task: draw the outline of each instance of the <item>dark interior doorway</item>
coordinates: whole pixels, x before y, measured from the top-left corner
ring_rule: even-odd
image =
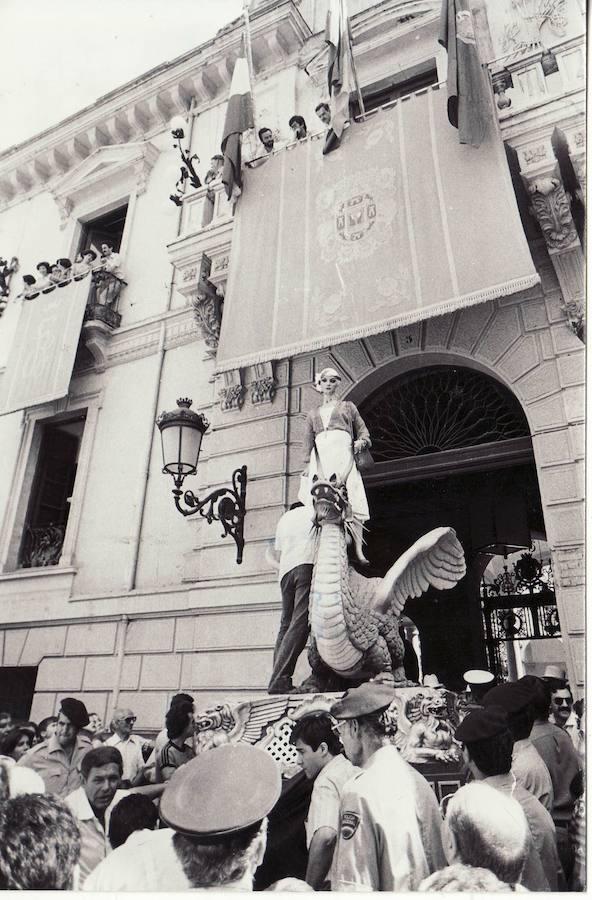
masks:
[[[371,516],[367,539],[367,555],[371,563],[369,574],[382,576],[405,550],[422,535],[437,527],[449,525],[454,528],[465,551],[467,574],[455,588],[449,591],[430,590],[420,598],[407,601],[405,611],[419,629],[424,674],[435,673],[452,690],[464,689],[463,672],[471,668],[487,668],[487,656],[480,598],[480,582],[488,550],[503,552],[503,539],[514,546],[529,546],[532,534],[543,532],[543,517],[534,462],[496,470],[460,473],[414,481],[369,486],[367,490]]]
[[[106,239],[114,244],[114,251],[118,252],[120,248],[128,209],[127,203],[117,209],[84,223],[78,248],[78,253],[91,248],[100,256],[101,245]]]
[[[9,711],[14,719],[27,721],[29,718],[35,689],[38,667],[20,666],[18,667],[0,667],[0,711]]]

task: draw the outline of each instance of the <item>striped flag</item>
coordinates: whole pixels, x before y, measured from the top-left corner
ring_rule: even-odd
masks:
[[[448,55],[447,88],[448,92],[448,117],[450,124],[459,130],[459,143],[479,147],[485,138],[489,123],[493,117],[492,96],[489,80],[480,60],[469,0],[443,0],[441,12],[439,43],[446,48]]]
[[[252,100],[247,59],[239,56],[236,60],[230,88],[221,148],[224,159],[222,179],[229,200],[240,195],[242,188],[241,161],[241,136],[243,132],[254,127]]]
[[[347,12],[345,6],[345,0],[330,0],[326,23],[325,40],[329,48],[328,71],[328,87],[330,99],[331,115],[331,127],[336,137],[340,140],[345,126],[350,121],[349,106],[350,95],[355,89],[355,82]]]

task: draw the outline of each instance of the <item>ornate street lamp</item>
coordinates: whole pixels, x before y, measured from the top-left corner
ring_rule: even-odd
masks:
[[[192,401],[186,397],[177,400],[177,410],[161,413],[156,422],[161,434],[163,461],[163,472],[172,475],[175,486],[173,492],[176,508],[184,517],[200,513],[210,524],[214,521],[220,522],[224,530],[222,536],[231,535],[237,546],[237,564],[241,564],[244,545],[243,527],[244,523],[247,476],[247,465],[233,471],[231,487],[217,488],[205,498],[199,499],[189,490],[183,491],[182,487],[185,477],[196,474],[202,438],[210,424],[203,415],[191,410]]]

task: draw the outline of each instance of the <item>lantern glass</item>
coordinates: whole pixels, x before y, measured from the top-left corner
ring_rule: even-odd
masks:
[[[199,428],[183,423],[176,422],[162,428],[161,433],[164,471],[170,474],[183,476],[195,474],[200,450],[203,433]]]

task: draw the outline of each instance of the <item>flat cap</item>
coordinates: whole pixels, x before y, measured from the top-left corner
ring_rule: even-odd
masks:
[[[281,793],[281,774],[278,764],[266,751],[248,744],[240,743],[224,745],[204,752],[178,769],[173,775],[166,787],[160,803],[160,816],[164,823],[179,833],[199,839],[204,843],[213,843],[226,836],[243,830],[263,820],[274,806]]]
[[[331,706],[330,712],[336,719],[350,719],[360,717],[377,711],[389,706],[395,698],[395,690],[392,684],[374,681],[369,681],[355,688],[348,690],[345,695]]]
[[[484,696],[482,701],[484,708],[492,705],[501,706],[510,715],[520,711],[529,705],[533,699],[533,692],[532,687],[520,682],[508,682],[496,686],[490,689]]]
[[[494,674],[486,670],[476,669],[471,670],[467,670],[463,675],[464,682],[470,685],[482,685],[494,681]]]
[[[455,739],[463,743],[469,743],[475,741],[491,738],[507,730],[508,726],[508,719],[506,711],[499,706],[491,705],[484,709],[476,709],[468,713],[456,729]]]
[[[85,705],[81,701],[70,697],[61,700],[61,711],[76,728],[83,728],[89,724],[89,716]]]

